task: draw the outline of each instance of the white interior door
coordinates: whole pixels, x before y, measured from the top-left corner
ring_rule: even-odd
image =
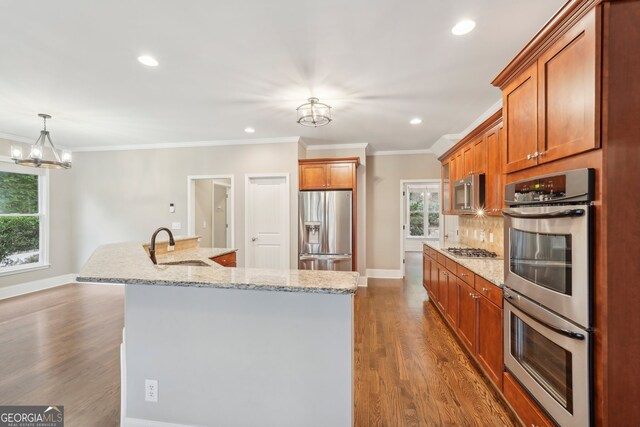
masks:
[[[289,269],[289,228],[290,224],[289,215],[289,189],[288,176],[248,176],[246,186],[246,227],[247,251],[246,266],[253,268]]]

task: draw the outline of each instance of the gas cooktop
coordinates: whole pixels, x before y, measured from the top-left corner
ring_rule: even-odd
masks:
[[[476,248],[449,247],[450,248],[446,248],[446,251],[458,257],[465,258],[497,258],[497,254],[494,252],[488,251],[484,249]]]

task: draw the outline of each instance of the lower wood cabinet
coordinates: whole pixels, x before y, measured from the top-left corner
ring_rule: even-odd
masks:
[[[477,359],[491,380],[500,387],[502,386],[504,368],[503,355],[503,310],[484,297],[476,298],[477,304],[477,322],[478,326],[477,345]]]
[[[504,372],[503,376],[504,380],[503,393],[506,399],[520,418],[526,427],[553,427],[555,424],[547,418],[545,414],[541,411],[533,400],[508,372]]]
[[[473,354],[476,350],[477,313],[476,302],[477,295],[474,290],[468,284],[459,278],[457,281],[459,308],[459,318],[457,328],[458,335],[463,342]]]
[[[445,267],[441,264],[437,264],[438,274],[438,292],[438,299],[435,301],[443,313],[447,313],[446,312],[448,308],[448,304],[447,279],[448,273]]]
[[[216,257],[210,258],[213,261],[223,266],[228,267],[236,267],[237,265],[236,254],[237,253],[234,252],[227,254]]]

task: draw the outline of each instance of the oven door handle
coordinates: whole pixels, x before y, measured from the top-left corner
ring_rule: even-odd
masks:
[[[551,325],[528,312],[523,309],[517,302],[515,298],[511,295],[508,292],[504,291],[504,298],[508,300],[512,304],[533,320],[547,328],[557,333],[570,338],[578,340],[584,340],[585,338],[584,334],[574,332]]]
[[[579,217],[585,215],[585,209],[568,209],[560,211],[548,213],[541,213],[525,214],[517,212],[511,209],[503,209],[503,215],[515,218],[532,219],[551,219],[556,218]]]

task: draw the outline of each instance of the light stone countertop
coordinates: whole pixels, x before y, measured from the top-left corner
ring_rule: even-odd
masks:
[[[154,265],[140,242],[101,245],[92,255],[78,275],[77,282],[115,283],[148,285],[219,288],[338,294],[351,294],[356,292],[359,274],[355,272],[261,269],[249,268],[227,268],[209,260],[209,258],[226,254],[236,249],[198,248],[175,251],[158,256],[158,263],[192,260],[200,260],[210,265],[204,266]]]
[[[438,241],[428,241],[424,244],[436,250],[440,253],[487,280],[502,288],[504,285],[504,259],[472,258],[464,258],[458,257],[444,250],[447,247],[470,247],[459,243],[446,243]]]

